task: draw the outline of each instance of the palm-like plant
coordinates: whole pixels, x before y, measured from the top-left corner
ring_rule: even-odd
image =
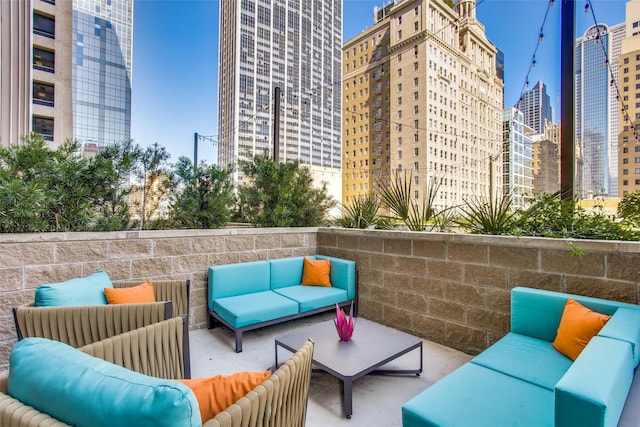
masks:
[[[357,228],[361,229],[370,228],[385,229],[389,228],[389,223],[388,219],[380,215],[381,200],[375,193],[368,193],[366,196],[358,198],[347,205],[343,205],[341,211],[341,215],[336,221],[339,225],[345,228]]]
[[[465,199],[463,205],[459,207],[461,213],[460,218],[454,221],[472,234],[482,234],[499,235],[512,234],[516,212],[512,208],[512,199],[510,195],[503,195],[502,197],[494,199],[476,196]]]
[[[412,196],[412,174],[404,171],[404,179],[399,179],[396,171],[392,179],[387,186],[379,179],[381,201],[383,206],[390,212],[389,220],[394,221],[399,221],[405,225],[410,231],[423,231],[429,227],[432,222],[436,219],[437,215],[434,205],[437,193],[440,183],[439,179],[432,179],[429,184],[427,189],[427,193],[423,199],[422,204],[414,203]]]

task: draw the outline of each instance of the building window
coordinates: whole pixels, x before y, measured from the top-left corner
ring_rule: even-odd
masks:
[[[32,130],[42,135],[43,139],[47,141],[53,141],[54,131],[54,122],[53,118],[45,117],[33,116],[32,121]]]
[[[418,16],[419,11],[418,7],[415,7],[414,10],[414,16]]]
[[[420,92],[416,91],[414,93],[414,100],[418,100],[419,98],[419,93]]]
[[[414,71],[417,71],[419,68],[419,64],[418,62],[414,62]]]
[[[417,31],[419,30],[419,25],[417,21],[415,22],[414,23],[414,30]]]
[[[399,36],[397,37],[399,41],[400,40],[402,39],[402,30],[398,30],[397,35]]]
[[[42,15],[38,13],[34,13],[33,18],[33,29],[34,33],[46,37],[51,38],[55,38],[55,22],[54,18]]]
[[[624,186],[628,185],[628,180],[623,180],[623,184]]]
[[[414,192],[414,199],[418,199],[419,197],[419,192],[420,191],[416,190]]]
[[[35,81],[33,83],[33,103],[36,104],[51,106],[54,107],[54,85]]]
[[[33,50],[33,64],[34,68],[44,71],[51,72],[55,72],[55,52],[46,50],[40,48],[34,47]]]

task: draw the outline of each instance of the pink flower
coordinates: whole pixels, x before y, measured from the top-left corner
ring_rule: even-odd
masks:
[[[339,337],[341,341],[348,341],[351,339],[355,325],[355,320],[353,316],[353,302],[351,302],[350,312],[348,317],[347,317],[343,308],[342,310],[336,302],[336,318],[334,321]]]

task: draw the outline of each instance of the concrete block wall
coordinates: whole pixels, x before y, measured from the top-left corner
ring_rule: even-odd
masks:
[[[316,254],[317,228],[275,228],[269,229],[239,228],[220,230],[191,230],[91,233],[0,234],[0,372],[7,370],[9,353],[16,340],[16,333],[11,309],[16,306],[33,302],[36,287],[44,283],[54,283],[88,275],[100,269],[106,271],[112,280],[139,279],[143,282],[147,279],[179,278],[191,280],[190,309],[190,328],[206,327],[206,302],[207,268],[212,265]]]
[[[506,334],[510,327],[510,290],[517,285],[590,296],[638,304],[640,300],[640,243],[607,241],[568,241],[557,239],[367,230],[354,230],[321,228],[318,232],[318,253],[356,260],[359,277],[359,312],[361,316],[472,354],[478,353]],[[585,251],[582,256],[572,255],[572,245]]]
[[[570,244],[565,240],[551,239],[329,228],[240,228],[220,230],[185,230],[101,233],[52,233],[0,235],[0,372],[6,371],[10,349],[17,340],[10,308],[33,301],[35,288],[42,283],[58,282],[90,274],[99,269],[105,270],[113,280],[177,278],[191,279],[190,328],[206,327],[206,300],[207,268],[211,265],[306,255],[317,253],[356,260],[359,277],[359,307],[361,316],[472,354],[478,353],[504,335],[509,329],[510,289],[516,286],[526,286],[623,301],[638,304],[640,300],[640,242],[573,241],[574,245],[585,251],[583,256],[573,256]]]

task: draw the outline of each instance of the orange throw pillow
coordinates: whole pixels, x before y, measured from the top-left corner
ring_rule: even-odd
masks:
[[[133,287],[115,288],[104,288],[105,296],[108,304],[126,304],[137,303],[154,302],[156,301],[152,283],[149,279],[146,282]]]
[[[331,287],[330,276],[330,260],[315,260],[304,257],[302,281],[301,284],[304,285],[316,286]]]
[[[271,375],[271,371],[263,372],[241,372],[230,375],[219,375],[208,378],[190,379],[180,379],[176,380],[191,388],[197,399],[203,424],[208,421],[214,418],[218,413],[223,411],[264,381]]]
[[[572,299],[568,299],[563,312],[556,337],[552,344],[556,350],[575,361],[579,355],[588,343],[601,329],[611,317],[591,310]]]

